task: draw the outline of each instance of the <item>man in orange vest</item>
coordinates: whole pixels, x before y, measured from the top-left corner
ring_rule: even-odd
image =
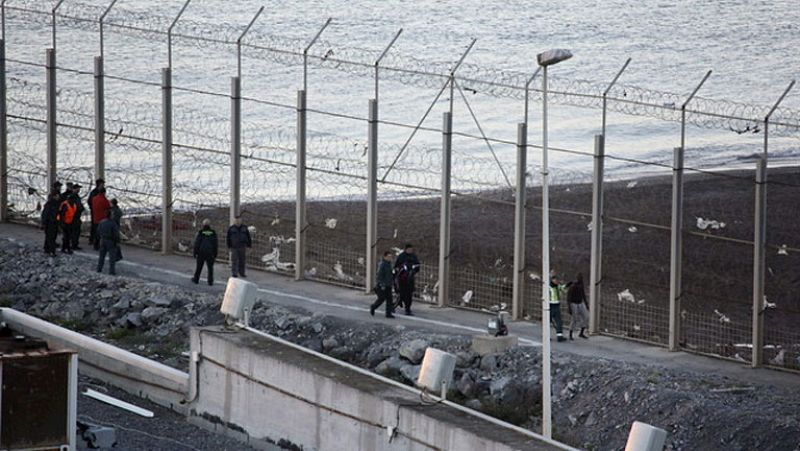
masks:
[[[61,253],[73,254],[72,245],[73,229],[78,209],[73,197],[69,196],[62,201],[60,205],[58,218],[61,225],[63,235]]]

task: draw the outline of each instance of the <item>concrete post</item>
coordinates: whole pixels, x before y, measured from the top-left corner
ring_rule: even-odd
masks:
[[[171,253],[172,233],[172,165],[173,161],[172,156],[172,103],[171,68],[163,68],[162,71],[162,253],[167,254]]]
[[[0,222],[6,222],[8,219],[8,157],[7,134],[7,96],[6,73],[5,48],[4,40],[0,40]]]
[[[378,104],[377,99],[370,99],[369,104],[368,158],[368,181],[366,242],[366,261],[365,284],[365,292],[369,294],[376,283],[375,276],[377,265],[376,255],[377,237],[377,197],[378,143]]]
[[[306,131],[306,91],[300,89],[297,94],[297,138],[296,175],[296,228],[295,233],[296,243],[296,258],[295,279],[301,281],[304,277],[306,242],[307,217],[306,210],[306,144],[307,140]]]
[[[56,98],[57,94],[56,79],[56,55],[54,49],[46,49],[46,92],[47,118],[46,122],[47,132],[47,190],[49,191],[57,179],[57,145],[56,141],[57,125],[57,111]]]
[[[592,213],[591,256],[590,281],[590,319],[589,330],[590,334],[597,334],[600,327],[600,310],[602,271],[603,223],[604,209],[603,205],[604,155],[604,135],[595,135],[594,145],[595,143],[593,190]]]
[[[105,178],[105,132],[104,109],[104,64],[102,55],[94,58],[94,89],[95,111],[95,164],[94,166],[95,178]]]
[[[668,347],[670,351],[678,351],[681,327],[682,253],[683,223],[683,177],[684,151],[682,147],[674,148],[672,208],[671,231],[671,255],[670,278],[670,305],[669,338]]]
[[[450,220],[451,214],[450,200],[452,149],[452,114],[446,111],[443,116],[443,137],[442,160],[441,189],[440,220],[440,239],[438,279],[438,306],[442,307],[446,305],[449,300],[450,292],[449,276],[450,276],[449,266],[450,244]]]
[[[235,217],[241,213],[240,206],[241,208],[241,81],[239,77],[231,77],[231,147],[230,178],[230,220],[229,224],[233,224]]]
[[[514,268],[512,302],[512,316],[514,320],[519,320],[522,316],[526,279],[525,275],[526,269],[525,239],[526,223],[526,209],[527,199],[526,186],[527,164],[527,127],[525,122],[518,124],[517,151],[517,164],[515,210],[514,253]]]
[[[755,368],[762,365],[764,337],[764,315],[765,275],[766,259],[765,255],[766,245],[766,224],[767,216],[766,200],[767,162],[766,158],[760,158],[757,163],[755,185],[754,261],[753,272],[753,291],[752,340],[753,348],[751,365]]]

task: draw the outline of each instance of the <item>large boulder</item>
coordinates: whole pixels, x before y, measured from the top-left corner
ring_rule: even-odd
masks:
[[[402,344],[399,350],[400,355],[410,361],[412,364],[419,364],[424,356],[426,350],[429,346],[428,342],[422,339],[416,339]]]

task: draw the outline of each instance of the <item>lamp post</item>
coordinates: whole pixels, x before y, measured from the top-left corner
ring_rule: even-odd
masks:
[[[561,49],[552,49],[537,55],[537,60],[543,71],[543,113],[542,136],[543,142],[542,151],[542,265],[542,355],[543,375],[542,379],[543,391],[542,434],[547,438],[552,438],[551,390],[550,331],[549,319],[550,313],[550,298],[549,225],[548,154],[548,107],[547,103],[548,81],[548,67],[572,57],[571,51]]]

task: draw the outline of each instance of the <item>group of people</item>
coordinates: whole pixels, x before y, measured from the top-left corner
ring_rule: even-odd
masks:
[[[71,254],[76,250],[82,250],[79,243],[83,215],[86,210],[80,193],[82,186],[77,183],[67,182],[64,192],[60,180],[53,183],[41,213],[41,225],[45,233],[44,252],[52,256],[56,256],[58,232],[62,234],[61,253]],[[91,221],[89,242],[100,254],[97,271],[102,272],[106,255],[109,255],[110,267],[110,274],[115,274],[115,263],[122,258],[119,248],[120,236],[120,226],[123,214],[116,199],[109,200],[106,195],[105,180],[98,178],[86,201],[89,207]]]
[[[377,270],[375,292],[378,298],[370,307],[370,313],[373,317],[375,312],[381,305],[385,303],[385,317],[394,319],[394,311],[396,307],[403,307],[407,316],[414,316],[411,308],[415,286],[414,282],[421,265],[412,244],[406,244],[392,265],[393,252],[385,251]],[[393,296],[393,290],[398,293],[398,300],[395,304]]]
[[[589,320],[589,308],[584,286],[582,273],[578,273],[574,281],[563,283],[562,279],[555,271],[551,271],[549,284],[550,292],[550,321],[556,329],[557,341],[562,342],[567,340],[563,335],[563,324],[561,312],[561,302],[566,296],[566,302],[569,314],[571,315],[571,321],[569,329],[569,340],[573,340],[575,331],[579,329],[579,337],[585,339],[589,338],[585,333]]]
[[[195,239],[193,249],[193,255],[196,260],[196,267],[192,282],[198,284],[204,265],[207,269],[207,285],[213,285],[213,268],[218,252],[218,241],[216,232],[212,229],[209,220],[205,219],[202,224],[202,228],[198,232]],[[246,278],[246,249],[252,247],[252,240],[247,226],[243,223],[241,215],[237,215],[232,225],[227,229],[226,245],[230,255],[231,271],[232,278],[241,277]]]

